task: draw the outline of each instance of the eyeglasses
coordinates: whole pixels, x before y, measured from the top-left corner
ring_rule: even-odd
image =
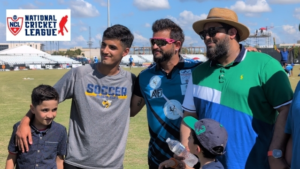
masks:
[[[211,37],[213,37],[217,34],[216,33],[220,32],[221,29],[225,29],[225,27],[210,27],[212,28],[208,28],[208,30],[204,30],[198,33],[200,36],[202,40],[204,40],[207,34]]]
[[[164,46],[169,43],[173,43],[177,41],[176,40],[167,38],[150,38],[151,45],[154,46],[154,44],[155,44],[160,47],[163,46]]]

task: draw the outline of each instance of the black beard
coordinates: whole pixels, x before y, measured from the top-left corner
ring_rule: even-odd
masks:
[[[169,61],[173,55],[173,53],[171,52],[163,52],[165,53],[160,52],[162,55],[162,57],[158,58],[154,56],[153,55],[154,59],[154,62],[158,64],[166,61]],[[153,52],[154,54],[154,51]]]
[[[217,60],[223,57],[226,57],[228,52],[229,46],[229,44],[227,38],[223,39],[223,40],[218,42],[218,43],[214,41],[215,45],[216,44],[215,48],[208,48],[207,46],[207,58],[211,60]]]

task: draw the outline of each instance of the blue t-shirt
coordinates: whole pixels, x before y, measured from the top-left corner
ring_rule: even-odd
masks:
[[[291,165],[291,169],[299,169],[300,167],[300,141],[299,143],[300,137],[300,125],[299,121],[300,117],[300,83],[299,81],[295,91],[294,96],[291,107],[290,108],[286,124],[285,132],[292,135],[293,142],[292,161]]]
[[[131,56],[129,59],[129,62],[133,63],[131,62],[133,62],[133,58]]]
[[[215,161],[210,163],[203,166],[202,169],[224,169],[223,165],[217,160]]]
[[[147,115],[150,137],[148,153],[148,162],[150,166],[158,167],[160,163],[174,156],[165,140],[168,138],[180,140],[180,125],[183,118],[179,115],[183,113],[181,105],[183,101],[188,81],[194,67],[200,64],[200,62],[188,59],[184,59],[181,57],[179,62],[173,69],[171,73],[167,74],[157,65],[153,64],[143,71],[141,72],[136,81],[134,89],[134,94],[145,99],[147,110]]]
[[[281,57],[282,62],[283,61],[287,61],[288,60],[288,56],[289,52],[287,51],[280,51]]]
[[[289,72],[292,70],[293,70],[293,66],[291,65],[287,65],[285,69]]]

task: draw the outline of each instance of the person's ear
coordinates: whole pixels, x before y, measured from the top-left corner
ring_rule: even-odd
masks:
[[[30,107],[30,111],[34,114],[35,114],[35,108],[31,103]]]
[[[125,48],[122,55],[123,57],[129,54],[130,48]]]
[[[230,38],[231,39],[235,39],[235,37],[236,37],[238,32],[236,28],[232,28],[228,30],[228,34]]]
[[[178,52],[180,50],[181,46],[181,42],[180,41],[176,41],[175,44],[175,51]]]
[[[197,146],[197,151],[199,154],[201,150],[200,146]]]

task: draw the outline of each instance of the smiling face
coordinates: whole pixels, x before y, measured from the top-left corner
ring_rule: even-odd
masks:
[[[204,38],[204,42],[207,48],[207,57],[212,60],[217,60],[221,58],[226,56],[228,52],[229,48],[229,37],[226,33],[226,31],[225,29],[221,29],[214,35],[216,36],[211,37],[207,34]],[[208,30],[209,28],[216,27],[221,27],[223,26],[219,23],[212,23],[214,22],[205,24],[204,29],[204,30]]]
[[[111,66],[115,66],[119,64],[124,56],[126,56],[129,52],[129,48],[125,48],[121,41],[117,39],[111,39],[103,38],[103,40],[101,44],[101,51],[100,49],[101,57],[101,63],[104,65]]]
[[[35,113],[34,123],[33,121],[34,126],[38,129],[44,129],[49,125],[50,125],[56,116],[58,104],[58,101],[56,100],[45,100],[40,104],[36,106],[30,105],[31,111],[34,115]]]
[[[175,53],[175,43],[167,43],[166,45],[162,46],[158,46],[157,44],[153,44],[152,47],[152,52],[154,59],[155,62],[157,63],[166,62],[164,61],[169,61],[171,58]],[[170,30],[164,30],[156,32],[153,34],[153,38],[170,38]]]

